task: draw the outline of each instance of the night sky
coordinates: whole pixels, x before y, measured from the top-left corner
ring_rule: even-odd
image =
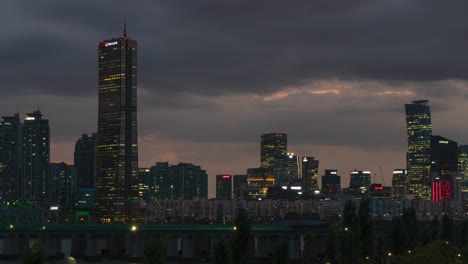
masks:
[[[392,169],[405,167],[406,139],[404,104],[414,100],[427,99],[431,107],[433,132],[463,144],[468,144],[468,15],[468,1],[412,0],[298,0],[294,1],[274,0],[209,0],[69,1],[28,1],[6,0],[1,2],[0,31],[1,36],[0,65],[0,115],[12,115],[19,110],[22,116],[38,108],[51,123],[51,158],[53,162],[63,161],[72,164],[75,141],[85,132],[94,133],[97,127],[97,42],[122,35],[123,21],[127,21],[128,36],[138,40],[138,116],[140,167],[149,167],[157,161],[192,162],[207,170],[212,185],[215,174],[245,174],[247,168],[260,166],[260,133],[287,132],[290,152],[312,156],[320,160],[320,176],[324,169],[338,169],[344,186],[349,182],[348,171],[356,168],[377,173],[376,180],[381,183],[379,165],[383,170],[386,185],[390,185]],[[215,195],[211,186],[210,196]]]

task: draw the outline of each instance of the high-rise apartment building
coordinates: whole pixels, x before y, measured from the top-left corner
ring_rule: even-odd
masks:
[[[123,36],[100,42],[98,46],[98,121],[97,142],[94,221],[102,223],[126,223],[140,218],[137,178],[138,165],[137,116],[137,41],[127,37],[125,29]]]
[[[222,199],[227,200],[232,199],[232,175],[224,174],[220,175],[216,175],[216,199]]]
[[[23,141],[22,164],[21,195],[23,200],[30,201],[43,206],[48,206],[48,194],[47,192],[49,172],[50,152],[50,134],[49,121],[42,118],[42,113],[38,110],[32,113],[28,113],[23,125]]]
[[[76,172],[76,184],[77,188],[94,188],[95,175],[96,167],[96,139],[97,135],[94,133],[90,136],[87,134],[83,134],[77,141],[75,145],[74,158],[74,164]]]
[[[154,184],[154,188],[151,193],[152,199],[162,200],[163,199],[178,199],[207,198],[208,194],[208,176],[205,170],[201,169],[201,167],[188,163],[180,163],[176,165],[171,165],[167,162],[158,162],[156,165],[150,168],[150,175],[153,179]]]
[[[75,169],[74,165],[69,165],[63,162],[59,163],[50,163],[50,171],[48,192],[49,200],[50,205],[58,205],[63,208],[70,208],[74,206],[75,202],[75,194],[76,186],[75,173]]]
[[[275,157],[283,155],[287,155],[287,134],[283,133],[270,133],[266,134],[261,134],[261,149],[260,153],[261,161],[261,167],[266,168],[270,168],[273,161],[274,161]]]
[[[413,101],[412,104],[405,104],[407,137],[408,145],[407,161],[408,175],[408,191],[416,197],[428,200],[431,200],[431,180],[430,173],[431,163],[430,152],[432,131],[430,107],[427,105],[428,101],[426,100],[420,100],[418,101]]]
[[[326,169],[325,171],[325,175],[322,176],[322,192],[328,197],[329,197],[338,193],[341,191],[341,178],[338,174],[337,170],[331,169]]]
[[[317,160],[313,157],[302,157],[302,173],[303,187],[304,185],[303,191],[313,193],[314,191],[319,189],[318,184],[318,175],[319,161]]]
[[[21,168],[22,146],[22,126],[19,115],[18,113],[13,116],[4,116],[2,121],[0,121],[0,200],[19,199],[20,189]]]

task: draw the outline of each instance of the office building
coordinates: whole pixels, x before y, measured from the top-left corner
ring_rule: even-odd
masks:
[[[291,182],[296,181],[299,177],[299,167],[298,156],[293,153],[288,153],[285,155],[277,155],[270,164],[270,168],[273,172],[275,183],[276,186],[280,186],[287,185]]]
[[[244,191],[247,190],[248,185],[247,180],[247,175],[234,175],[233,178],[233,191],[234,199],[243,199],[245,196]]]
[[[303,186],[304,185],[303,191],[312,193],[317,190],[319,190],[318,183],[318,175],[319,161],[317,160],[313,157],[302,157],[302,163],[301,165]]]
[[[142,215],[139,207],[140,201],[137,182],[138,162],[137,115],[137,41],[127,37],[125,29],[122,37],[103,41],[98,44],[98,123],[97,140],[95,194],[94,221],[100,223],[128,223],[141,219]]]
[[[468,181],[468,145],[461,145],[459,146],[458,163],[458,169],[460,172],[463,181]]]
[[[22,151],[22,126],[19,115],[18,113],[13,116],[4,116],[2,121],[0,121],[0,200],[20,199],[20,190],[21,169],[22,163],[21,164]]]
[[[370,187],[371,185],[371,172],[369,171],[361,171],[355,170],[350,172],[350,180],[349,189],[352,194],[356,196],[360,196],[367,195]]]
[[[261,149],[260,153],[261,161],[261,167],[266,168],[271,167],[273,160],[278,156],[287,155],[287,134],[283,133],[270,133],[266,134],[261,134]]]
[[[393,190],[392,194],[392,198],[399,199],[404,197],[407,192],[408,182],[408,178],[407,180],[408,175],[408,171],[405,169],[394,169],[393,171],[392,182],[392,186]]]
[[[275,179],[273,176],[272,170],[264,167],[258,168],[247,168],[247,176],[248,194],[247,194],[250,199],[264,198],[267,194],[268,188],[275,185]]]
[[[223,199],[225,200],[232,199],[232,175],[224,174],[220,175],[216,175],[216,199]]]
[[[421,198],[427,200],[431,199],[431,187],[430,166],[431,168],[430,152],[432,131],[430,107],[427,105],[428,101],[426,100],[420,100],[418,101],[413,101],[412,104],[405,104],[407,137],[408,147],[407,158],[408,180],[408,192],[412,194],[417,198]]]
[[[458,143],[444,137],[436,135],[431,137],[431,173],[433,174],[435,173],[440,176],[446,174],[451,173],[455,173],[458,169],[458,164],[459,152]]]
[[[176,165],[171,165],[167,162],[158,162],[156,165],[150,168],[150,177],[152,177],[154,182],[154,188],[150,194],[152,200],[173,199],[180,199],[207,198],[208,194],[208,176],[205,170],[201,169],[201,167],[188,163],[180,163]]]
[[[322,193],[323,193],[328,197],[332,196],[340,192],[341,188],[341,178],[338,174],[337,170],[331,169],[326,169],[324,175],[322,175]]]
[[[23,128],[23,142],[22,165],[21,194],[23,200],[29,201],[45,207],[48,206],[48,196],[47,192],[49,172],[50,150],[50,134],[49,121],[42,118],[42,113],[38,110],[32,113],[28,113],[24,121]]]
[[[59,163],[50,163],[50,167],[49,186],[48,190],[49,204],[52,205],[57,205],[61,208],[72,208],[75,203],[75,196],[76,184],[75,169],[74,165],[69,165],[63,162]]]
[[[74,164],[76,172],[76,184],[77,188],[94,188],[95,175],[96,167],[96,140],[97,136],[95,132],[91,136],[84,134],[76,141],[74,155]]]

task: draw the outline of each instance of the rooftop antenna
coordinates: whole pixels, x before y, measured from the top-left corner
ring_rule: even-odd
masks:
[[[123,37],[127,38],[125,37],[127,37],[126,22],[127,21],[124,21],[124,24]]]

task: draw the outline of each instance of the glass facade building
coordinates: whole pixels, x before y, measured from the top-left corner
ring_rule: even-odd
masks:
[[[361,171],[355,170],[350,172],[350,181],[349,188],[352,194],[356,196],[361,196],[367,194],[371,185],[371,172],[369,171]]]
[[[427,200],[431,200],[431,179],[430,175],[431,161],[431,151],[430,153],[432,131],[430,107],[427,105],[428,101],[426,100],[420,100],[418,101],[413,101],[412,104],[405,104],[407,137],[408,147],[407,158],[408,180],[408,192],[414,195],[415,197]]]
[[[337,170],[333,169],[326,169],[325,171],[325,175],[322,175],[322,192],[328,197],[332,196],[340,192],[341,190],[341,178],[338,174]]]
[[[123,36],[100,42],[98,46],[98,122],[96,160],[95,198],[94,221],[100,223],[128,223],[142,217],[139,207],[140,200],[138,193],[137,175],[138,171],[137,106],[137,41],[127,37],[125,30]]]
[[[76,171],[76,176],[77,188],[94,188],[95,175],[96,153],[96,139],[97,135],[94,133],[90,136],[87,134],[83,134],[77,141],[75,145],[74,156],[74,163]]]
[[[458,161],[458,169],[462,178],[463,181],[468,181],[468,145],[461,145],[459,146]]]
[[[277,156],[287,155],[287,134],[283,133],[270,133],[266,134],[261,134],[261,149],[260,153],[261,161],[261,167],[266,168],[271,167],[272,163]]]
[[[232,199],[232,175],[224,174],[222,175],[216,175],[216,199],[222,199],[226,200],[228,199]]]
[[[318,175],[319,161],[317,160],[313,157],[303,157],[302,160],[302,165],[301,163],[303,185],[304,185],[303,191],[312,193],[316,190],[319,190],[318,183]]]

